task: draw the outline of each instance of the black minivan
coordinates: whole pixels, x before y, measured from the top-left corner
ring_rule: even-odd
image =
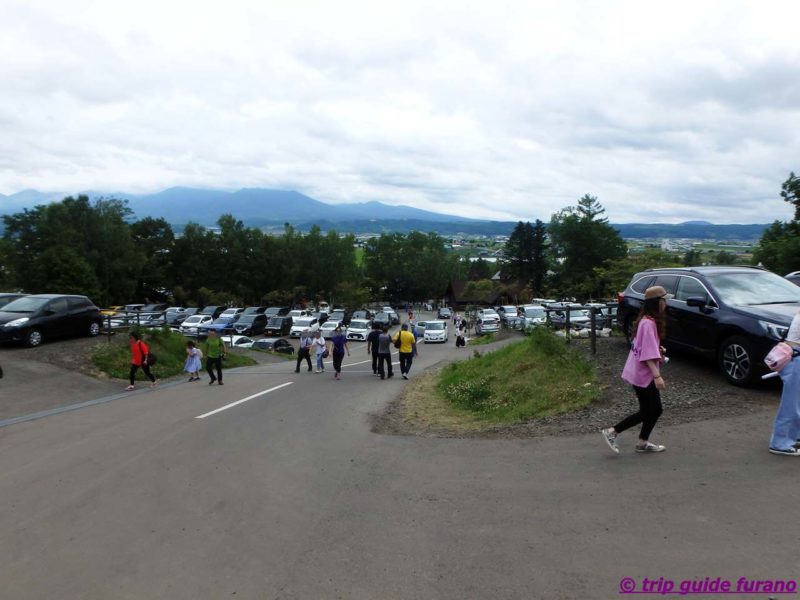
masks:
[[[38,294],[23,297],[8,303],[0,312],[0,341],[20,341],[31,347],[40,345],[44,339],[83,335],[96,336],[101,332],[102,316],[94,303],[85,296],[54,294]]]
[[[703,266],[698,267],[650,269],[636,274],[619,298],[617,322],[629,338],[635,318],[643,303],[645,289],[656,285],[664,287],[667,293],[673,296],[667,300],[665,346],[694,353],[716,359],[720,369],[729,382],[735,385],[750,385],[766,370],[763,359],[772,347],[786,335],[793,317],[800,309],[800,288],[774,273],[758,267],[736,266]]]

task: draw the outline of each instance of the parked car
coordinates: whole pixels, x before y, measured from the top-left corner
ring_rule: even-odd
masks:
[[[294,309],[289,312],[287,316],[294,318],[308,316],[312,315],[310,310],[300,309]]]
[[[414,325],[413,330],[411,330],[412,333],[417,339],[422,338],[424,339],[424,335],[427,325],[427,321],[417,321]]]
[[[125,306],[121,305],[114,305],[100,310],[101,315],[105,318],[117,315],[124,311]],[[3,296],[14,296],[21,297],[21,294],[2,294],[0,297],[0,307],[4,306],[2,299]]]
[[[214,305],[203,307],[199,314],[211,316],[212,320],[218,318],[227,307],[223,305],[220,306]]]
[[[346,309],[340,308],[335,308],[328,316],[328,321],[335,321],[340,323],[344,325],[348,325],[351,319],[351,315]]]
[[[658,285],[674,296],[667,299],[666,318],[666,335],[662,341],[667,348],[678,349],[715,359],[726,380],[735,385],[750,385],[766,370],[763,360],[770,349],[785,336],[794,314],[800,309],[800,287],[773,273],[757,267],[710,266],[663,269],[652,269],[635,274],[623,293],[619,295],[617,322],[630,339],[634,321],[643,303],[644,293],[647,288]]]
[[[547,319],[544,307],[539,305],[524,305],[518,308],[518,314],[520,315],[517,324],[520,329],[526,330],[532,327],[544,325]]]
[[[785,278],[796,285],[800,286],[800,271],[795,271],[791,273],[790,273],[785,276]]]
[[[252,313],[248,314],[244,313],[233,323],[233,330],[240,335],[253,336],[264,333],[267,326],[267,318],[264,314],[258,313]]]
[[[198,329],[198,337],[204,338],[207,337],[209,331],[213,330],[216,331],[219,336],[228,335],[233,335],[235,332],[234,324],[240,319],[239,315],[232,315],[224,316],[225,312],[212,322],[201,326]]]
[[[439,342],[444,343],[448,341],[449,337],[449,330],[447,322],[443,320],[433,320],[431,321],[427,321],[423,337],[424,342],[427,343]]]
[[[399,317],[395,310],[390,306],[382,306],[382,312],[388,315],[390,319],[390,325],[396,325],[400,323]]]
[[[244,312],[245,308],[231,307],[224,310],[219,316],[221,318],[234,318],[238,319]]]
[[[567,326],[568,319],[570,328],[584,328],[590,326],[591,318],[588,310],[580,307],[581,305],[566,303],[556,303],[549,306],[549,308],[554,309],[549,312],[549,319],[551,324],[557,328],[563,328]],[[569,312],[569,317],[566,316]]]
[[[253,342],[251,348],[292,355],[295,353],[295,347],[288,341],[281,338],[261,338]]]
[[[374,317],[374,313],[372,311],[365,309],[360,309],[362,310],[357,310],[353,312],[351,316],[351,320],[355,319],[371,321]]]
[[[291,309],[288,307],[270,307],[265,310],[264,314],[269,318],[276,316],[285,316],[289,314]]]
[[[270,317],[264,331],[264,335],[272,337],[277,337],[289,335],[295,319],[290,316],[278,316],[274,317]]]
[[[236,348],[247,349],[252,348],[254,341],[253,339],[247,336],[243,335],[224,335],[221,339],[225,345],[231,348]]]
[[[485,310],[482,314],[480,310],[474,326],[476,335],[483,335],[489,333],[496,333],[500,331],[500,319],[494,311],[490,312]]]
[[[318,320],[312,316],[302,317],[294,320],[289,333],[290,337],[295,337],[299,338],[303,331],[307,329],[311,332],[316,331],[319,327]]]
[[[437,319],[448,320],[453,318],[453,314],[452,310],[448,307],[442,307],[438,309],[437,315]]]
[[[199,328],[213,322],[211,315],[205,314],[198,314],[190,316],[184,320],[179,327],[179,332],[186,336],[198,336]]]
[[[342,324],[338,321],[329,319],[325,323],[320,326],[320,330],[323,336],[327,339],[332,336],[336,328]]]
[[[195,307],[188,307],[190,308],[185,308],[180,312],[167,312],[166,321],[167,325],[173,328],[177,328],[190,316],[197,314],[199,309]]]
[[[0,312],[0,341],[18,341],[32,347],[40,345],[45,339],[82,335],[97,336],[102,328],[102,316],[97,306],[86,296],[51,294],[38,294],[21,297],[6,304]]]
[[[391,317],[388,313],[384,312],[380,312],[375,315],[373,320],[373,324],[378,324],[382,327],[390,327],[393,325]]]
[[[365,341],[371,330],[371,321],[364,319],[360,319],[352,318],[345,337],[349,340]]]
[[[243,314],[245,315],[258,314],[264,314],[267,307],[259,306],[250,306],[246,307]]]
[[[512,328],[516,327],[519,318],[518,311],[516,306],[505,305],[499,307],[498,312],[502,324],[504,324],[508,327]]]

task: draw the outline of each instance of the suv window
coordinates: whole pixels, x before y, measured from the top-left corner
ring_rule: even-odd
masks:
[[[651,287],[651,283],[656,278],[653,276],[644,276],[636,281],[631,285],[631,289],[636,292],[643,294],[648,287]]]
[[[69,305],[72,310],[92,308],[91,302],[87,298],[77,297],[69,297]]]
[[[708,292],[700,281],[692,277],[680,277],[678,286],[675,295],[675,300],[685,301],[690,297],[702,297],[708,305],[710,297]]]
[[[654,285],[658,286],[662,286],[668,294],[675,294],[677,283],[678,277],[675,275],[658,275],[654,283],[647,287],[650,287]]]

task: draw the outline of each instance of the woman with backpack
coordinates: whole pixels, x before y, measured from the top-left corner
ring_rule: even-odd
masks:
[[[151,387],[155,387],[158,383],[156,377],[151,373],[149,368],[150,358],[150,350],[146,343],[140,339],[139,333],[133,332],[129,333],[129,344],[131,355],[131,365],[129,375],[129,386],[125,389],[130,391],[135,389],[135,375],[140,367],[151,382]]]

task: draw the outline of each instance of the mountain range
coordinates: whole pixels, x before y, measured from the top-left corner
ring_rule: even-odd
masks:
[[[165,219],[179,232],[188,221],[212,227],[222,214],[231,214],[249,226],[267,229],[281,229],[287,222],[304,232],[315,224],[324,230],[335,229],[342,232],[362,233],[434,231],[442,235],[462,233],[474,235],[509,235],[517,222],[479,220],[427,211],[406,206],[394,206],[375,201],[362,203],[328,204],[295,191],[257,188],[245,188],[234,192],[183,187],[173,187],[157,193],[142,195],[88,191],[79,192],[92,198],[112,198],[125,199],[137,218],[148,216]],[[768,224],[717,225],[703,221],[689,221],[679,224],[612,224],[624,238],[680,238],[749,241],[757,241]],[[69,194],[25,190],[11,195],[0,194],[0,214],[11,214],[39,205],[61,200]]]

